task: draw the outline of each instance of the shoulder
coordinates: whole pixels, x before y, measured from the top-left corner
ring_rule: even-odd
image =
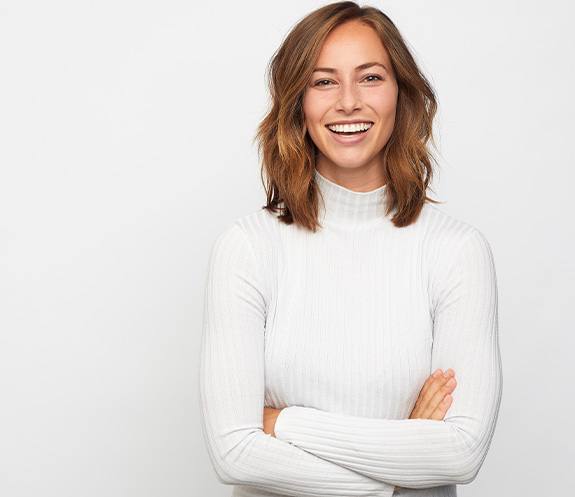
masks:
[[[234,274],[241,274],[245,277],[258,278],[260,270],[258,262],[259,257],[253,240],[254,234],[257,230],[256,213],[254,212],[230,220],[223,228],[218,231],[212,241],[208,263],[209,271],[215,275]]]
[[[230,221],[216,236],[212,246],[212,259],[217,260],[225,259],[227,265],[240,264],[254,268],[257,267],[257,272],[264,274],[271,274],[269,270],[273,264],[276,248],[280,245],[279,222],[273,214],[266,210],[261,208],[238,217]]]
[[[222,244],[233,245],[240,242],[247,243],[252,246],[253,250],[257,252],[263,248],[263,246],[272,244],[278,238],[279,222],[275,216],[266,209],[261,208],[238,217],[229,222],[216,236],[215,244]]]
[[[438,249],[450,251],[457,251],[467,244],[475,242],[488,244],[487,238],[479,228],[471,223],[446,212],[435,205],[426,203],[417,222],[418,222],[423,233],[426,241],[430,246]]]
[[[444,308],[458,301],[467,302],[473,301],[472,305],[478,307],[483,303],[497,295],[497,280],[495,262],[491,246],[483,232],[475,225],[447,213],[434,205],[428,205],[422,221],[427,224],[426,233],[425,259],[428,263],[429,287],[434,317],[438,304],[443,303]]]
[[[262,208],[259,208],[235,219],[234,223],[243,230],[250,239],[254,240],[261,237],[272,236],[277,231],[280,224],[276,216],[266,209]]]
[[[432,274],[438,275],[445,274],[451,269],[469,266],[474,267],[487,264],[492,267],[494,265],[492,248],[486,236],[478,227],[467,221],[451,215],[435,205],[426,203],[418,221],[423,234],[422,241],[430,268]]]
[[[266,272],[262,267],[261,260],[242,224],[243,216],[228,223],[224,228],[219,231],[213,240],[208,259],[206,279],[206,297],[218,302],[222,305],[231,305],[239,299],[264,312],[267,304],[269,284],[266,280]]]

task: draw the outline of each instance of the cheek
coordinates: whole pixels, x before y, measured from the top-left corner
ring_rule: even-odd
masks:
[[[315,104],[314,99],[309,97],[308,94],[305,94],[302,103],[302,107],[306,121],[310,124],[314,120],[315,110],[316,105]]]
[[[315,126],[319,126],[322,119],[329,110],[331,104],[329,100],[322,95],[318,94],[306,94],[303,99],[302,106],[308,127]]]
[[[395,115],[397,99],[396,99],[395,95],[390,94],[386,94],[380,96],[372,102],[373,107],[376,111],[379,116],[383,118],[391,118]]]
[[[366,95],[366,103],[382,118],[386,119],[391,118],[395,115],[398,95],[396,85],[387,85],[379,92],[372,92]]]

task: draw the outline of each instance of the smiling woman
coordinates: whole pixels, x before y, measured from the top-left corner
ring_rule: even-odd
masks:
[[[325,39],[309,86],[305,91],[303,101],[303,111],[306,117],[305,126],[320,153],[316,163],[316,168],[326,176],[351,185],[358,175],[368,180],[364,188],[372,189],[385,183],[381,152],[394,130],[398,92],[398,86],[389,55],[376,31],[370,26],[358,21],[350,21],[335,28]],[[356,66],[357,61],[365,58],[367,62]]]
[[[373,7],[360,7],[353,2],[340,2],[325,6],[309,14],[294,27],[275,54],[269,67],[269,84],[273,102],[271,109],[260,124],[256,136],[266,178],[267,210],[279,214],[278,219],[288,224],[295,223],[312,230],[317,230],[317,190],[313,185],[312,171],[316,170],[338,183],[356,190],[364,190],[387,183],[386,214],[393,214],[392,221],[398,227],[407,226],[416,220],[424,203],[439,203],[425,195],[433,178],[434,156],[427,146],[429,141],[433,144],[432,126],[437,107],[434,91],[416,63],[397,28],[387,15]],[[330,124],[372,124],[362,135],[359,129],[329,128]]]
[[[292,29],[271,61],[270,90],[273,102],[257,133],[268,202],[263,208],[238,218],[220,234],[213,245],[206,284],[200,376],[201,412],[207,449],[220,482],[234,485],[233,497],[321,496],[456,497],[456,485],[472,482],[483,464],[495,429],[502,392],[502,373],[498,339],[497,285],[493,255],[489,243],[479,229],[440,210],[426,194],[432,175],[432,157],[427,147],[436,108],[435,96],[391,20],[378,9],[343,1],[322,7],[305,17]]]

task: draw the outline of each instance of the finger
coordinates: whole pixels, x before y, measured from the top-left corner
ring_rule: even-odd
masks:
[[[443,420],[447,411],[451,405],[453,398],[451,394],[447,394],[439,404],[435,410],[432,414],[430,419],[439,420]]]
[[[452,377],[442,386],[437,390],[433,396],[425,406],[423,413],[425,417],[430,417],[431,415],[442,401],[446,395],[451,394],[455,388],[457,383],[455,378]]]
[[[452,377],[439,389],[436,392],[427,404],[425,412],[426,415],[430,416],[437,407],[443,400],[446,395],[451,394],[454,390],[457,384],[456,378]]]
[[[442,374],[437,378],[433,377],[431,382],[424,391],[420,393],[421,406],[423,407],[428,405],[431,401],[436,393],[454,376],[450,374]]]
[[[423,412],[428,412],[427,404],[431,401],[434,392],[444,384],[451,377],[455,375],[454,369],[448,368],[445,372],[440,368],[430,375],[424,384],[420,392],[410,416],[411,419],[423,417]]]
[[[425,396],[428,392],[430,388],[434,383],[436,381],[442,381],[443,379],[447,379],[452,376],[454,376],[454,372],[453,369],[449,368],[444,372],[440,367],[431,375],[428,378],[421,389],[420,396]]]
[[[422,403],[423,397],[435,380],[441,378],[443,375],[443,369],[438,369],[428,377],[425,382],[420,392],[416,401],[415,407],[417,407]]]

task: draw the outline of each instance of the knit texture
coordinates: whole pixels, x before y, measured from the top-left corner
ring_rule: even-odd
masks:
[[[315,179],[321,192],[320,217],[321,229],[314,233],[297,226],[280,223],[273,214],[263,209],[240,217],[219,234],[212,246],[205,288],[199,382],[202,429],[209,456],[219,481],[233,486],[233,497],[322,496],[369,496],[456,497],[456,485],[472,482],[482,465],[494,434],[502,393],[502,370],[498,339],[497,285],[493,254],[485,236],[474,226],[451,216],[427,202],[415,224],[398,229],[384,213],[386,185],[368,192],[354,192],[327,179],[315,170]],[[443,420],[408,419],[425,380],[436,368],[454,369],[457,382],[452,404]],[[277,420],[274,438],[263,431],[263,406],[283,409]]]

